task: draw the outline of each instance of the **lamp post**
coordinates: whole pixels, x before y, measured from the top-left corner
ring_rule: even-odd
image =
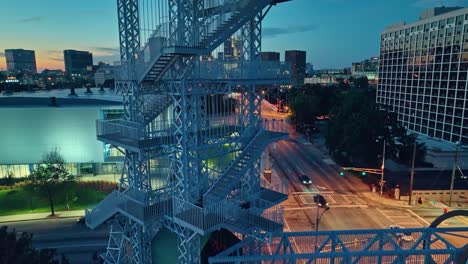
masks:
[[[318,232],[319,225],[321,218],[325,212],[329,210],[331,208],[326,205],[328,204],[324,198],[324,202],[326,207],[325,207],[323,212],[320,215],[320,209],[319,211],[320,206],[319,205],[319,200],[317,196],[316,206],[317,205],[316,219],[315,228],[315,251],[317,251],[318,247],[317,240],[318,242],[318,236],[317,232]]]
[[[450,192],[449,201],[449,207],[451,207],[452,198],[453,194],[453,190],[455,175],[456,170],[458,162],[458,150],[461,143],[462,142],[458,141],[456,143],[456,148],[455,153],[453,166],[451,178]]]
[[[386,140],[384,140],[383,145],[383,149],[382,166],[381,168],[382,170],[380,184],[380,194],[382,197],[383,193],[384,179],[385,162],[385,156],[386,144]]]
[[[413,186],[414,176],[415,159],[416,153],[416,143],[417,145],[416,141],[414,144],[412,160],[411,175],[410,179],[409,196],[409,200],[408,205],[411,205],[412,197]]]

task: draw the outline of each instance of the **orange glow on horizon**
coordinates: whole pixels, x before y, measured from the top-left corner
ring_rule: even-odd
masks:
[[[64,70],[64,63],[63,61],[55,60],[44,60],[36,57],[36,64],[38,72],[39,73],[43,71],[45,69],[58,70],[56,69]],[[3,56],[1,59],[0,57],[0,70],[2,70],[7,71],[6,60]]]

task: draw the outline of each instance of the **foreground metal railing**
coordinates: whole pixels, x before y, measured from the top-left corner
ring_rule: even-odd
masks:
[[[290,80],[291,76],[291,71],[290,64],[282,62],[255,60],[251,61],[228,61],[216,60],[214,61],[205,61],[197,62],[195,69],[194,79],[225,80],[257,80],[255,81],[264,80]]]
[[[467,240],[468,227],[455,227],[453,228],[410,228],[402,230],[394,229],[368,230],[342,230],[311,232],[303,232],[285,233],[274,238],[271,244],[263,244],[261,252],[257,251],[259,245],[253,240],[246,239],[216,256],[209,259],[209,263],[313,263],[425,263],[463,263],[462,253],[468,249],[455,246],[447,240],[456,239]]]

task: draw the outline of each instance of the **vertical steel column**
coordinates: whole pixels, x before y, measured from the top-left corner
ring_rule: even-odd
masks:
[[[119,33],[120,47],[121,61],[129,61],[134,59],[138,52],[140,48],[139,23],[139,13],[138,0],[117,0],[118,11]]]

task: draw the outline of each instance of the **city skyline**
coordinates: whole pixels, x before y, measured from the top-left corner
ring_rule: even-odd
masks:
[[[281,60],[284,60],[284,50],[305,50],[307,54],[307,62],[313,63],[318,69],[350,67],[352,62],[375,56],[379,53],[380,32],[397,21],[415,22],[422,11],[430,7],[443,5],[448,6],[468,6],[468,0],[413,0],[379,1],[365,0],[360,1],[330,0],[313,1],[305,0],[295,0],[282,5],[286,8],[272,9],[263,24],[263,51],[276,51],[281,53]],[[3,30],[9,37],[0,41],[0,69],[6,69],[4,49],[17,48],[36,50],[38,70],[49,69],[64,69],[63,50],[68,49],[86,50],[94,54],[95,63],[102,61],[110,63],[119,59],[117,19],[115,1],[96,1],[86,0],[79,2],[63,2],[56,0],[51,0],[41,4],[31,0],[27,0],[20,3],[12,1],[0,11],[0,23],[10,25]],[[24,5],[30,6],[24,10]],[[328,14],[335,14],[331,18]]]

